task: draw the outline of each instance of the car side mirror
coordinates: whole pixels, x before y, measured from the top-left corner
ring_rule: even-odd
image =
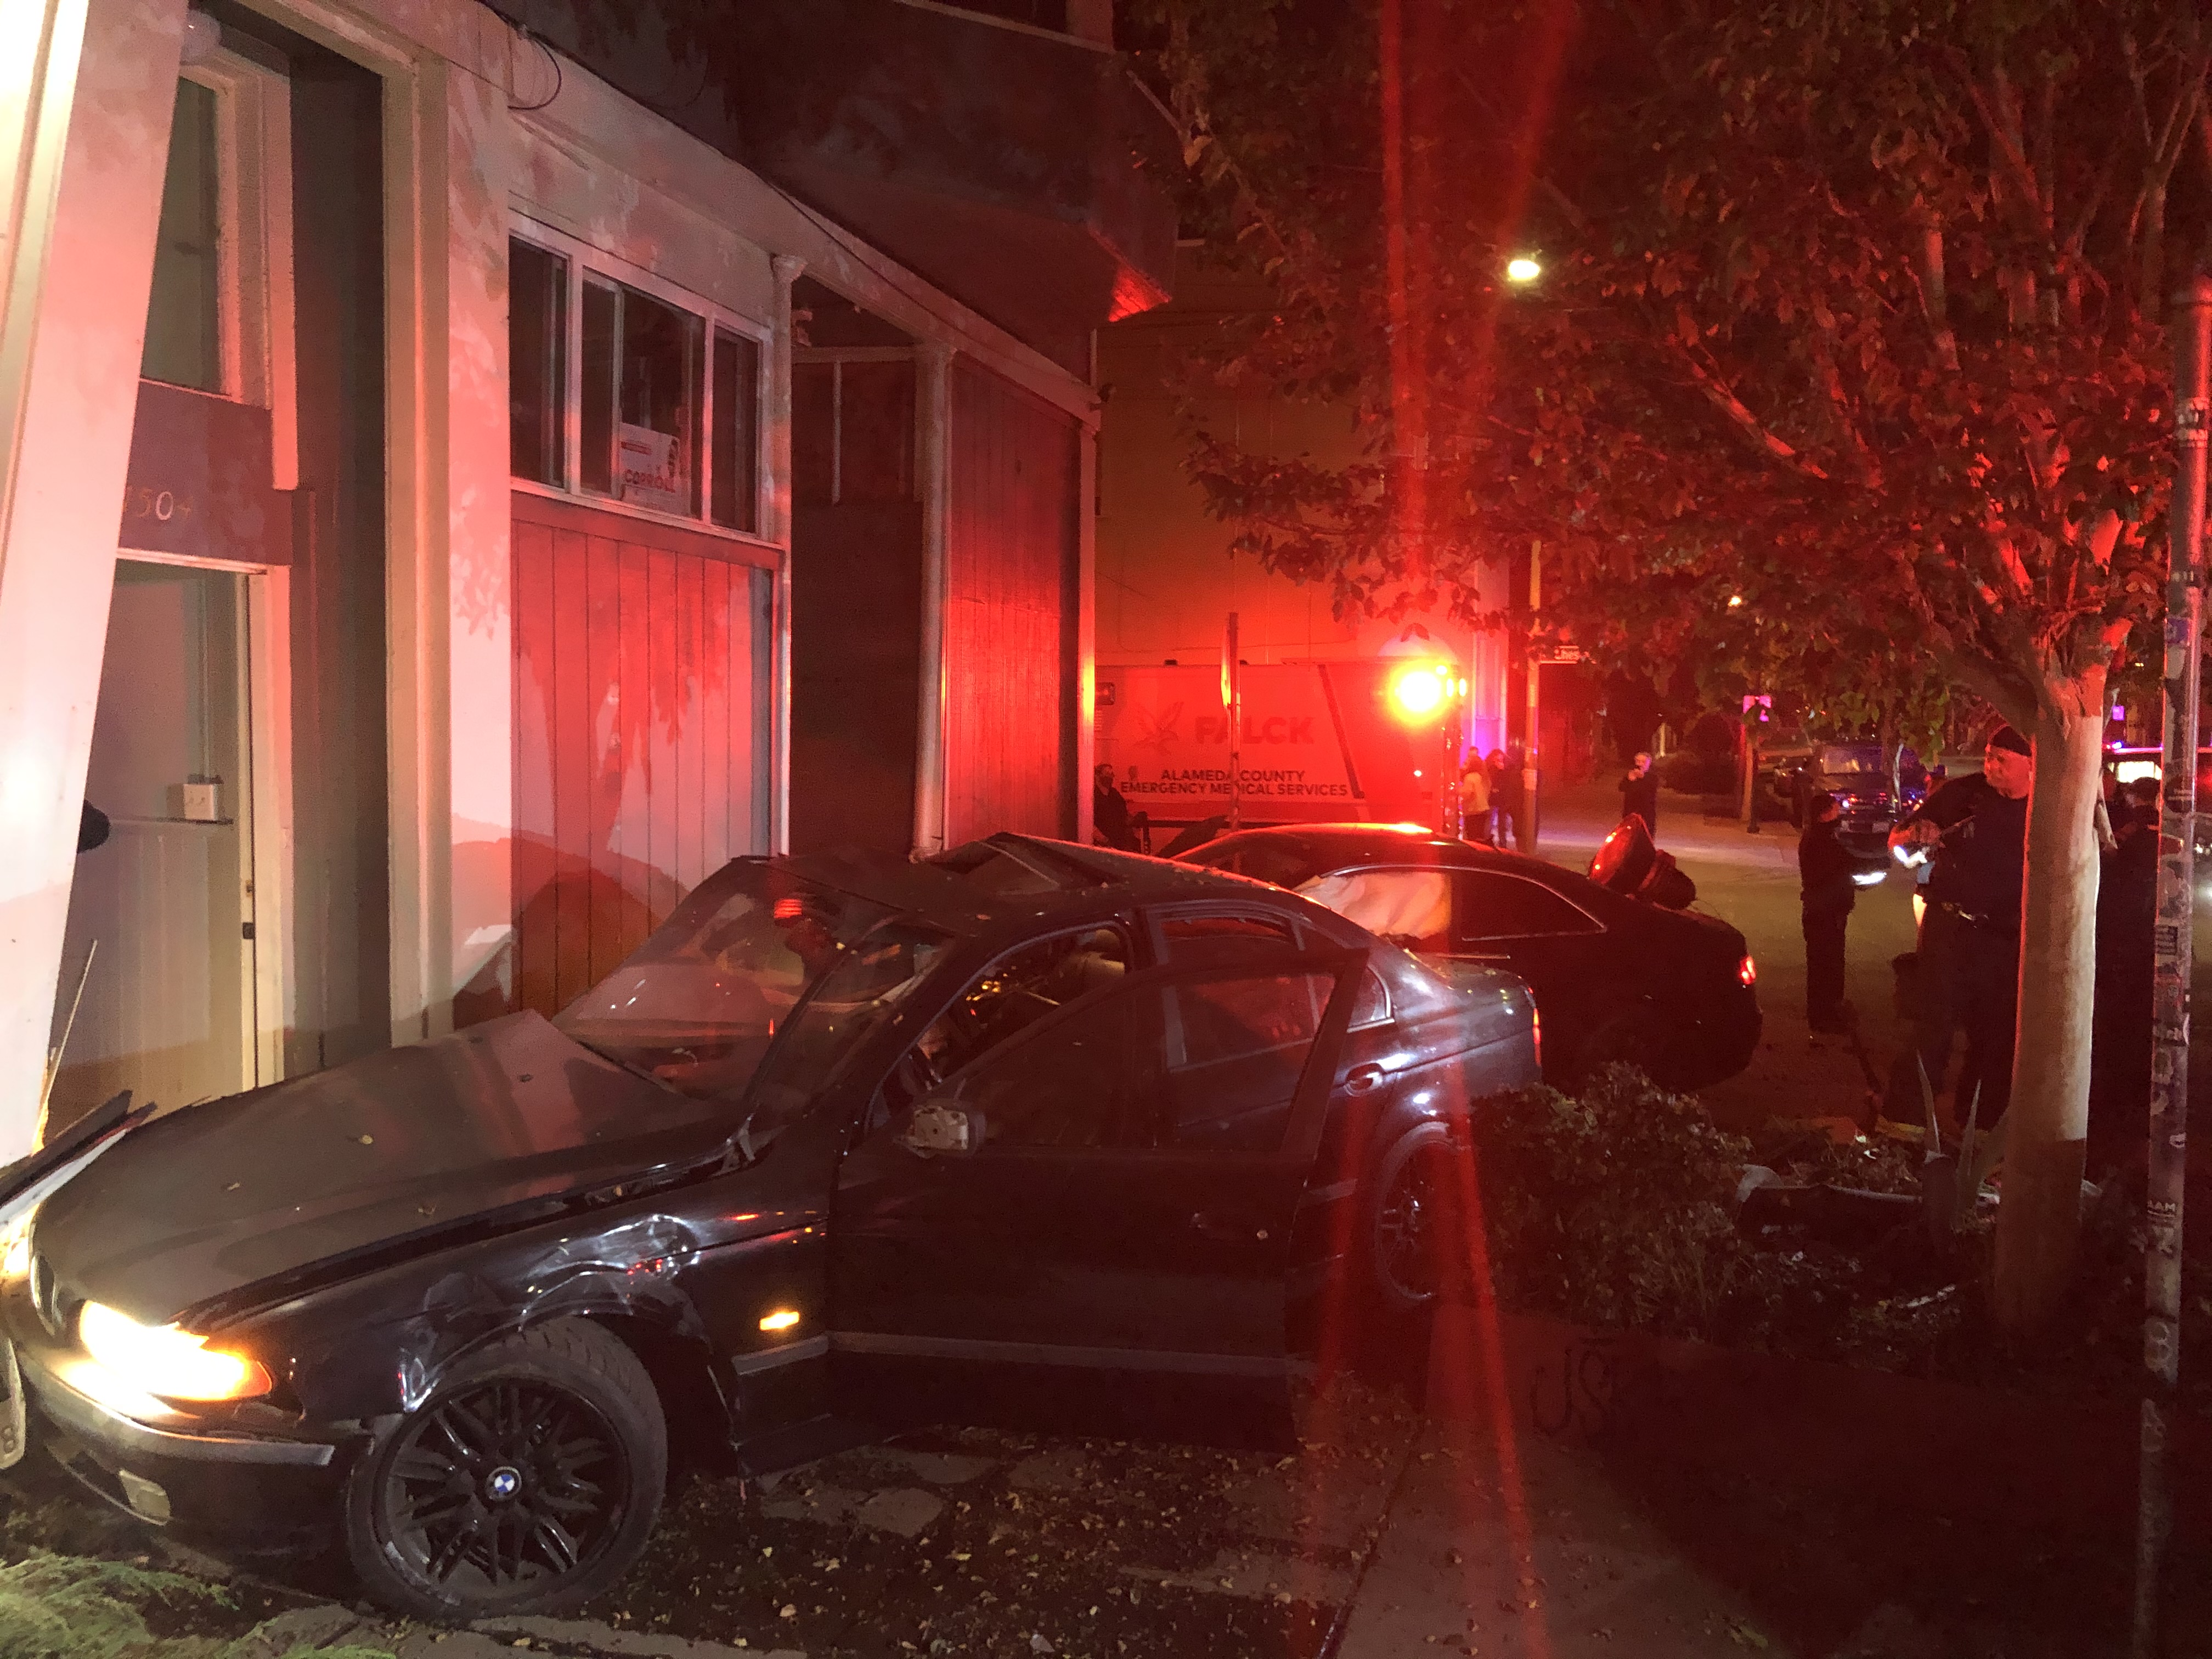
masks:
[[[940,1153],[967,1154],[979,1151],[984,1142],[987,1129],[981,1111],[958,1103],[950,1097],[934,1097],[923,1100],[914,1109],[905,1128],[897,1138],[899,1144],[918,1155],[927,1157]]]

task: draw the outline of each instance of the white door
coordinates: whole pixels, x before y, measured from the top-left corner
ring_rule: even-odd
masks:
[[[78,854],[52,1038],[62,1048],[49,1116],[50,1132],[123,1089],[167,1107],[187,1104],[249,1088],[255,1082],[247,583],[260,579],[228,570],[126,560],[118,562],[86,793],[87,804],[108,817],[106,842]]]

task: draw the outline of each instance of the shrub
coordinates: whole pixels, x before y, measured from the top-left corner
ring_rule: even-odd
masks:
[[[221,1593],[196,1579],[110,1561],[39,1554],[0,1570],[0,1659],[121,1659],[121,1656],[161,1652],[140,1609],[149,1602],[174,1606],[210,1600]],[[181,1659],[214,1659],[221,1644],[185,1638],[167,1645]]]
[[[1577,1100],[1543,1086],[1483,1102],[1473,1125],[1480,1196],[1498,1294],[1510,1305],[1599,1327],[1631,1326],[1669,1334],[1716,1338],[1731,1332],[1759,1272],[1758,1253],[1734,1225],[1732,1197],[1749,1155],[1748,1143],[1717,1128],[1696,1101],[1665,1092],[1628,1067],[1613,1066]]]

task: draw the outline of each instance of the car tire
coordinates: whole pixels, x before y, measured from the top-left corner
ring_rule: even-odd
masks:
[[[1451,1138],[1443,1125],[1431,1122],[1415,1127],[1395,1142],[1377,1163],[1364,1232],[1370,1279],[1385,1314],[1404,1315],[1425,1311],[1435,1304],[1461,1245],[1456,1218],[1462,1212],[1458,1193],[1459,1168]]]
[[[1654,1081],[1663,1081],[1665,1039],[1656,1018],[1648,1007],[1632,1006],[1618,1011],[1602,1018],[1583,1040],[1576,1053],[1570,1091],[1579,1091],[1595,1081],[1610,1064],[1624,1064],[1632,1066]]]
[[[364,1589],[375,1601],[407,1616],[451,1622],[567,1610],[605,1591],[642,1553],[660,1507],[667,1471],[667,1432],[660,1401],[638,1357],[609,1332],[584,1320],[567,1319],[524,1329],[466,1355],[424,1401],[381,1433],[356,1463],[345,1487],[343,1530],[348,1557]]]

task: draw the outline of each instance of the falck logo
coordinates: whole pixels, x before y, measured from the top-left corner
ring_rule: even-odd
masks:
[[[1134,730],[1129,745],[1133,749],[1163,751],[1182,741],[1178,727],[1184,705],[1179,702],[1156,711],[1133,703],[1127,716]]]

